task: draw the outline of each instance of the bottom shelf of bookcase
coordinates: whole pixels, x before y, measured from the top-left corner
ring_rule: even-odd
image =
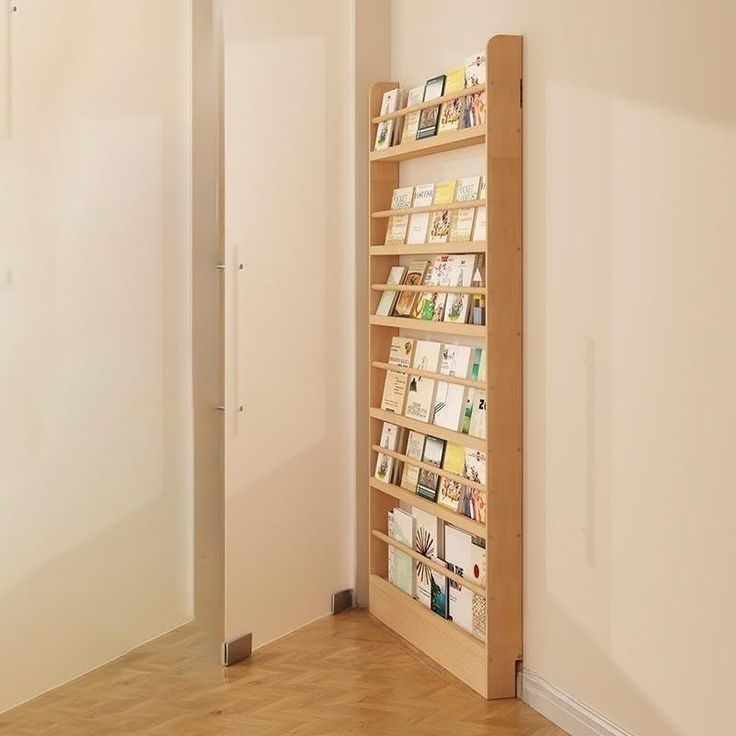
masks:
[[[485,644],[451,622],[437,615],[378,575],[372,574],[369,581],[369,611],[378,619],[485,698],[488,698],[487,677],[487,664]]]

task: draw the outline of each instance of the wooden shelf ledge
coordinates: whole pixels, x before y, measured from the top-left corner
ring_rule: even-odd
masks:
[[[484,340],[486,339],[486,325],[474,325],[396,317],[387,317],[376,315],[371,315],[370,324],[374,326],[390,327],[443,333],[450,335],[472,336]],[[422,289],[422,291],[432,291],[437,290],[431,287]]]
[[[486,126],[481,125],[436,135],[430,138],[400,144],[384,150],[374,151],[369,154],[369,162],[390,161],[401,161],[480,144],[484,143],[486,139]]]
[[[487,453],[486,440],[467,434],[447,429],[440,426],[416,420],[409,417],[375,408],[370,408],[369,414],[371,418],[392,423],[423,434],[427,434],[473,449],[482,451]],[[451,474],[450,477],[459,477]]]
[[[487,599],[487,593],[484,588],[469,580],[447,569],[447,567],[441,563],[426,557],[413,549],[377,530],[372,530],[372,535],[381,541],[401,551],[434,570],[446,576],[450,579],[462,586],[466,587],[482,597]]]
[[[370,486],[377,490],[398,500],[418,508],[443,520],[473,535],[485,538],[486,530],[485,525],[450,509],[442,505],[423,498],[417,494],[395,485],[384,483],[373,477],[370,480]]]
[[[405,244],[387,245],[383,244],[370,246],[369,250],[370,256],[389,256],[396,255],[400,256],[457,254],[478,253],[485,253],[487,248],[487,241],[455,241],[446,243],[428,243],[412,245]]]
[[[401,117],[445,102],[479,93],[486,91],[486,83],[475,85],[475,86],[441,96],[430,101],[420,103],[400,109],[390,113],[373,117],[370,121],[375,124],[395,118]]]
[[[435,292],[453,294],[486,295],[486,287],[458,287],[434,285],[409,285],[387,284],[372,284],[371,289],[377,291],[394,291],[417,292]]]
[[[397,209],[384,210],[373,212],[371,216],[374,218],[386,218],[399,215],[407,215],[448,210],[476,208],[487,205],[487,199],[479,199],[475,200],[469,200],[462,202],[455,202],[444,204],[435,204],[423,207],[413,207]]]
[[[488,385],[484,382],[474,381],[470,379],[425,371],[413,368],[398,367],[385,362],[377,361],[372,361],[372,367],[382,370],[409,375],[414,375],[454,384],[460,385],[482,390],[486,390]]]

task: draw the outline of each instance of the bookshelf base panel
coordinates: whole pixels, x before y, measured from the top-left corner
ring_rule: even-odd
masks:
[[[485,698],[488,696],[485,644],[452,623],[440,617],[378,575],[371,575],[369,585],[369,612],[379,620]]]

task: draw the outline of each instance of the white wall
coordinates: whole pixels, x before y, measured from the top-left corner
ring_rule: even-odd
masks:
[[[331,593],[355,584],[355,480],[354,187],[352,3],[336,0],[260,4],[229,0],[223,3],[225,46],[225,157],[227,294],[226,307],[226,383],[225,616],[227,640],[250,632],[257,647],[330,611]]]
[[[176,0],[80,0],[21,2],[12,19],[12,134],[0,142],[0,562],[0,702],[2,710],[88,670],[189,619],[192,610],[191,372],[189,274],[189,19],[187,5]]]
[[[723,704],[730,700],[736,651],[736,598],[728,565],[736,552],[732,528],[736,508],[730,445],[734,435],[736,346],[731,316],[736,308],[733,194],[736,183],[736,98],[730,72],[736,60],[732,36],[736,7],[726,0],[621,2],[502,0],[456,3],[449,23],[447,3],[434,0],[393,0],[392,76],[409,87],[458,63],[496,33],[522,33],[525,38],[525,638],[525,666],[633,732],[645,736],[695,736],[723,731]],[[462,167],[447,157],[447,172]]]

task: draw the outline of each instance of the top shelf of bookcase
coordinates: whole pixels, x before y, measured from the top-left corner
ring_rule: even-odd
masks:
[[[486,125],[481,125],[464,129],[436,135],[432,137],[400,144],[383,150],[371,152],[369,158],[370,162],[381,161],[401,161],[480,144],[484,143],[486,139]]]
[[[404,108],[372,118],[371,123],[379,123],[391,119],[404,116],[427,108],[437,106],[438,104],[485,91],[486,89],[486,84],[480,84],[469,88],[465,88],[456,92],[450,93],[434,99]]]

